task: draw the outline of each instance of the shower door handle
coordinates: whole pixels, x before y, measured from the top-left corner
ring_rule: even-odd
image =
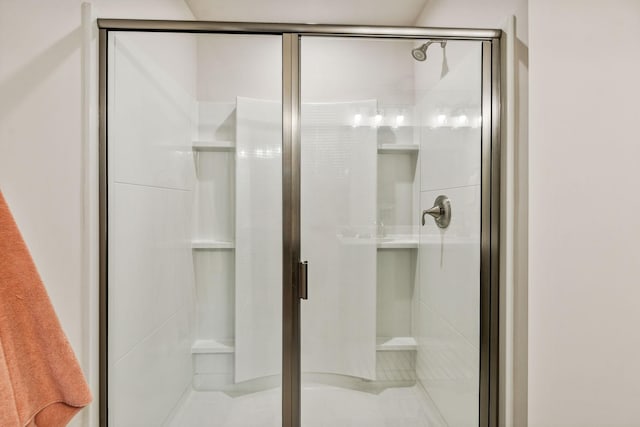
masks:
[[[304,300],[308,299],[308,261],[300,261],[299,264],[299,293],[300,299],[304,299]]]

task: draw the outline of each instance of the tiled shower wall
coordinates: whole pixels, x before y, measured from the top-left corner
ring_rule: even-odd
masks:
[[[417,345],[417,376],[450,427],[478,425],[479,319],[480,205],[480,166],[481,154],[480,103],[481,51],[479,43],[449,42],[446,49],[449,59],[449,71],[444,73],[440,66],[443,62],[442,51],[436,48],[429,60],[437,73],[431,75],[431,85],[422,95],[419,105],[421,121],[421,211],[432,207],[437,196],[446,194],[452,202],[452,221],[447,229],[439,229],[430,217],[421,229],[419,254],[420,278],[414,317]]]
[[[190,347],[193,339],[194,293],[193,267],[190,241],[192,192],[194,183],[193,160],[190,148],[193,131],[195,96],[195,43],[191,36],[148,34],[118,34],[111,45],[110,69],[109,188],[109,287],[109,344],[110,406],[109,423],[115,426],[162,425],[191,383],[192,365]]]

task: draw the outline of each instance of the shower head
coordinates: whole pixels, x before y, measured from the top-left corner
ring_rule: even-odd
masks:
[[[412,57],[418,61],[424,61],[428,58],[426,53],[429,46],[434,43],[439,43],[443,50],[446,45],[446,40],[430,40],[422,45],[416,48],[412,49]]]
[[[427,45],[426,43],[421,46],[412,50],[412,57],[418,61],[425,61],[427,57],[426,52],[426,51],[428,47],[428,43]]]

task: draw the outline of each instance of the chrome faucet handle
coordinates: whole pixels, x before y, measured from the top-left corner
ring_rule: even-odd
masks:
[[[450,201],[447,197],[443,195],[439,195],[436,199],[432,208],[423,211],[422,216],[422,225],[424,226],[426,222],[425,216],[428,215],[432,216],[439,228],[446,228],[449,226],[451,219],[451,206]]]

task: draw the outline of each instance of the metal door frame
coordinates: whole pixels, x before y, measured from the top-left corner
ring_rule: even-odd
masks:
[[[98,19],[99,37],[99,149],[100,157],[99,202],[100,224],[99,228],[100,262],[99,299],[100,344],[99,392],[100,426],[107,427],[108,365],[108,306],[107,246],[108,240],[107,146],[108,94],[108,37],[110,32],[150,32],[242,34],[268,34],[282,36],[282,90],[283,230],[283,262],[282,417],[283,427],[299,427],[301,422],[300,405],[301,385],[300,360],[300,134],[300,36],[317,36],[405,39],[430,39],[482,41],[482,136],[480,302],[480,352],[479,401],[480,427],[494,427],[498,426],[499,347],[499,255],[500,169],[500,39],[503,31],[494,29],[476,29],[298,24],[114,19]]]

